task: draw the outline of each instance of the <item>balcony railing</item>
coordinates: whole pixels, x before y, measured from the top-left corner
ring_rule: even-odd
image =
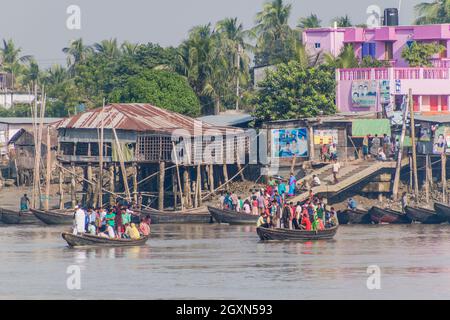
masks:
[[[450,68],[356,68],[352,69],[338,69],[338,79],[341,81],[364,80],[388,80],[392,79],[405,80],[450,80]]]

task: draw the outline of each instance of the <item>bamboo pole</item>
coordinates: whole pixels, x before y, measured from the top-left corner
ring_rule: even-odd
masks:
[[[411,134],[412,152],[412,156],[414,176],[414,192],[416,200],[418,199],[419,193],[418,177],[417,170],[417,156],[416,152],[415,131],[415,124],[414,117],[413,102],[412,89],[410,89],[409,92],[409,98],[410,120]]]
[[[63,171],[60,167],[59,169],[59,191],[60,197],[59,206],[60,210],[63,210],[64,208],[64,195],[63,184],[64,180]]]
[[[165,187],[164,189],[165,173],[165,163],[164,161],[160,161],[159,166],[159,173],[158,186],[159,190],[158,203],[158,209],[161,211],[165,210],[164,209],[164,193]]]
[[[198,193],[197,191],[198,202],[198,206],[202,206],[202,197],[201,199],[202,191],[202,182],[201,177],[202,179],[201,172],[201,167],[200,163],[197,167],[197,185]]]
[[[443,200],[442,200],[444,204],[447,204],[447,187],[446,168],[446,163],[447,157],[445,151],[444,152],[441,156],[442,161],[441,162],[441,167],[442,167],[441,171],[442,189],[443,196]]]
[[[45,192],[46,190],[45,206],[45,210],[49,211],[49,202],[50,192],[51,172],[52,172],[51,167],[51,149],[50,132],[50,128],[48,125],[47,130],[47,142],[46,140],[47,146],[47,153],[46,158],[47,156],[46,163],[46,187]]]
[[[178,157],[175,146],[175,144],[172,140],[172,145],[174,154],[176,167],[178,184],[180,194],[181,208],[183,212],[184,210],[183,192],[182,190],[180,174],[178,162]]]
[[[184,191],[185,203],[186,207],[190,207],[191,205],[190,193],[189,174],[188,169],[187,171],[186,167],[183,173]]]
[[[172,172],[172,187],[174,199],[173,198],[174,204],[174,210],[178,209],[177,208],[177,199],[178,195],[177,194],[178,186],[176,172],[174,169]]]
[[[103,160],[104,152],[104,122],[103,117],[105,105],[105,99],[103,99],[103,104],[101,112],[101,120],[99,148],[99,173],[98,186],[99,184],[98,191],[98,200],[101,207],[103,207],[103,190],[102,192],[103,186],[103,166],[104,158]]]
[[[429,166],[430,162],[429,159],[429,155],[426,155],[426,167],[425,171],[426,173],[425,186],[426,202],[427,204],[430,202],[430,198],[429,181]]]
[[[212,195],[217,191],[221,189],[225,186],[231,182],[238,176],[242,173],[241,172],[237,172],[227,183],[225,183],[214,190],[206,195],[207,196],[202,197],[202,200],[204,200],[208,198]],[[240,170],[242,171],[246,169],[248,165],[246,165]]]
[[[75,176],[76,178],[75,166],[76,165],[72,164],[72,171],[73,173],[71,177],[71,195],[72,209],[74,209],[77,204],[76,193],[76,183]]]
[[[406,134],[406,123],[408,111],[408,107],[406,106],[404,107],[402,118],[402,128],[401,135],[399,143],[399,151],[397,157],[397,162],[395,176],[393,188],[393,199],[396,200],[398,199],[398,192],[400,181],[401,170],[403,154],[404,143]]]
[[[133,199],[135,204],[137,204],[138,198],[138,177],[137,179],[138,173],[138,166],[135,162],[133,165]]]
[[[209,167],[209,182],[210,192],[213,193],[214,193],[214,168],[213,164],[210,164]]]
[[[114,195],[115,191],[115,173],[114,166],[112,163],[109,167],[109,185],[110,189],[109,193],[111,194],[109,203],[111,204],[109,205],[114,205],[115,203]]]
[[[115,128],[112,128],[113,133],[115,138],[116,145],[117,147],[120,165],[122,172],[124,182],[125,190],[127,196],[127,200],[131,202],[131,197],[130,190],[128,184],[127,174],[124,162],[123,154],[121,146]]]

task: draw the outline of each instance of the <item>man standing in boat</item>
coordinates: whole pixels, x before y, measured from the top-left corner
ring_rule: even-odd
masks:
[[[22,198],[21,196],[20,203],[20,211],[24,212],[29,210],[30,200],[27,196],[27,194],[24,194]]]
[[[74,234],[81,234],[85,233],[85,229],[86,217],[85,211],[79,206],[78,205],[74,208],[76,209],[74,223]]]

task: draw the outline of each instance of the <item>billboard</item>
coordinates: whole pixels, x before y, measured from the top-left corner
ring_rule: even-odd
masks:
[[[376,107],[377,102],[378,82],[376,81],[352,81],[352,103],[353,107]]]
[[[319,129],[315,130],[314,131],[314,144],[316,145],[320,145],[327,144],[325,145],[334,144],[332,143],[338,144],[338,130],[334,129],[325,130]]]
[[[272,157],[277,158],[291,158],[295,156],[298,157],[308,157],[308,130],[305,128],[299,128],[295,129],[275,129],[271,131],[272,135],[271,147],[272,153]]]

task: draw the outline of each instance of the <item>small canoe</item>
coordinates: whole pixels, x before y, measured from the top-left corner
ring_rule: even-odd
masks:
[[[151,224],[202,224],[211,223],[212,219],[206,207],[202,207],[194,209],[182,211],[161,211],[150,209],[145,209],[141,211],[143,217],[149,215],[151,220]]]
[[[440,224],[448,220],[445,219],[445,218],[437,214],[436,213],[435,211],[428,209],[417,207],[413,207],[407,206],[405,207],[406,215],[413,221],[415,221],[420,222],[424,224]]]
[[[98,246],[112,247],[123,246],[139,246],[143,245],[147,242],[149,237],[143,237],[139,239],[135,240],[129,239],[114,239],[101,237],[87,234],[75,235],[71,233],[62,233],[63,239],[67,242],[70,247]]]
[[[370,215],[367,210],[355,209],[347,209],[341,212],[338,212],[337,216],[338,218],[339,224],[370,224],[371,222]]]
[[[208,206],[208,209],[211,215],[217,223],[235,224],[254,225],[257,223],[259,216],[248,214],[244,214],[233,211],[228,210],[224,210]]]
[[[449,221],[450,223],[450,207],[444,204],[440,203],[434,203],[434,207],[436,211],[436,214],[446,220],[444,221]]]
[[[31,211],[37,218],[43,222],[48,225],[73,225],[74,213],[70,213],[69,211],[60,210],[48,211],[39,210],[35,209],[31,209]]]
[[[40,224],[41,222],[40,220],[35,217],[33,213],[29,211],[25,212],[21,211],[17,211],[1,208],[3,209],[0,209],[2,213],[1,218],[3,223],[8,224]]]
[[[261,227],[257,228],[257,233],[262,241],[298,241],[321,240],[330,240],[337,234],[338,226],[335,227],[331,228],[320,231],[314,231],[296,230],[273,228],[265,228]]]
[[[408,224],[412,222],[410,218],[405,214],[401,213],[403,212],[396,211],[389,209],[384,209],[377,207],[373,207],[370,211],[370,215],[372,222],[376,223],[377,224],[385,224],[383,223],[392,224]]]

